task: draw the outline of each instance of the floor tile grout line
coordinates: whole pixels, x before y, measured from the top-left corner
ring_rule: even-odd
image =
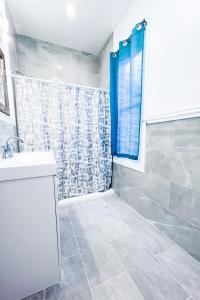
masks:
[[[135,285],[138,289],[139,292],[144,299],[145,300],[144,296],[141,290],[138,285],[137,285],[135,281],[132,277],[128,270],[126,268],[122,260],[117,253],[116,253],[119,259],[123,265],[125,270],[125,272],[127,272],[129,276],[130,276],[132,281],[133,281]]]
[[[143,217],[144,219],[142,220],[146,223],[150,224],[150,226],[159,231],[160,234],[161,232],[161,236],[167,240],[171,242],[172,242],[172,246],[178,245],[165,234],[161,231],[155,226],[153,225],[155,224],[151,224],[147,219]],[[126,224],[124,219],[119,214],[118,218]],[[116,238],[111,241],[112,242],[119,239],[120,238]],[[129,204],[130,207],[130,209],[131,207],[133,211],[136,209],[132,208]],[[120,198],[121,200],[122,201],[123,201],[128,205],[125,201]],[[108,205],[111,207],[111,206],[109,203]],[[134,211],[133,214],[134,216]],[[130,235],[132,234],[131,232]],[[117,214],[117,211],[116,212]],[[171,249],[171,246],[170,247]]]
[[[113,276],[108,279],[107,279],[102,282],[98,284],[93,286],[92,289],[95,288],[100,285],[106,283],[106,282],[111,280],[116,277],[122,274],[126,273],[130,275],[126,269],[123,263],[117,254],[113,247],[111,243],[113,242],[108,240],[106,242],[111,246],[119,259],[123,266],[124,269],[125,270]],[[97,222],[96,224],[90,224],[84,227],[80,227],[82,226],[78,227],[80,228],[86,229],[92,226],[98,226]],[[122,220],[121,218],[117,213],[116,211],[115,214],[116,212],[116,217],[120,220],[124,222],[123,218]],[[76,233],[73,234],[76,236]],[[109,204],[109,208],[111,208],[110,206]],[[116,240],[118,239],[113,239]],[[73,224],[72,225],[73,227]],[[77,243],[78,245],[78,242]]]
[[[179,249],[188,257],[197,265],[200,266],[200,261],[199,261],[190,254],[183,248],[175,242],[172,240],[171,240],[174,244],[170,247],[154,255],[156,256],[155,257],[160,255],[158,254],[161,254],[168,251],[169,250],[174,247],[177,247]]]
[[[145,247],[145,249],[152,257],[156,257],[160,255],[158,254],[161,254],[170,249],[177,246],[177,244],[175,243],[171,245],[167,248],[163,250],[158,252],[158,253],[153,254],[153,253],[148,252],[148,248]],[[125,237],[131,236],[134,234],[132,233],[125,235],[121,237],[113,239],[114,240],[108,241],[110,242],[112,247],[113,247],[112,243],[114,242],[114,243],[124,238]]]
[[[163,223],[153,220],[148,219],[146,220],[152,224],[152,226],[153,226],[157,228],[159,230],[160,230],[155,224],[163,225],[167,227],[173,227],[178,225],[172,224]],[[194,224],[189,223],[189,221],[185,220],[187,221],[190,226],[182,225],[179,224],[178,226],[183,229],[186,228],[192,229],[194,231],[200,231],[200,228],[199,228]],[[180,219],[181,217],[177,215]]]
[[[126,203],[126,205],[130,206],[132,210],[133,210],[135,214],[139,214],[139,216],[146,220],[148,222],[152,221],[149,219],[148,219],[142,215],[134,208],[123,199],[115,193],[113,194],[116,196],[118,196],[116,197],[120,199],[117,201],[121,201],[120,200]],[[200,230],[200,224],[198,225],[195,224],[186,219],[185,220],[184,217],[178,214],[177,215],[178,217],[183,219],[191,226],[191,228],[198,230]],[[151,225],[158,229],[160,229],[155,226],[155,225],[151,223]],[[159,205],[156,201],[151,198],[151,200],[152,200],[158,204]],[[181,226],[184,227],[188,227],[186,226]],[[107,197],[109,196],[105,196],[103,197]],[[168,207],[167,209],[169,209]],[[161,222],[160,224],[162,224]],[[166,223],[165,225],[167,225]],[[172,224],[171,226],[173,226]]]
[[[186,300],[190,300],[190,299],[192,296],[188,292],[177,279],[173,274],[164,264],[160,262],[165,268],[172,276],[177,283],[182,287],[184,291],[188,293],[188,299],[187,297]],[[164,252],[172,248],[177,246],[179,247],[173,240],[166,238],[171,241],[172,241],[172,245],[166,249],[156,254],[155,254],[151,256],[158,259],[159,258],[159,254]],[[143,295],[141,291],[138,286],[139,292]],[[144,221],[145,221],[150,224],[145,218],[144,217]],[[120,257],[119,258],[121,261],[124,266],[123,262]],[[131,276],[129,272],[127,271],[130,276]],[[153,227],[155,227],[157,229],[154,225]],[[162,233],[160,230],[159,231]],[[164,235],[165,237],[165,234]],[[111,245],[112,247],[112,244]]]
[[[69,216],[70,222],[72,227],[73,235],[74,233],[74,238],[75,238],[78,249],[79,255],[80,255],[84,270],[86,278],[88,283],[92,298],[94,300],[94,298],[91,285],[90,284],[87,274],[84,262],[81,252],[78,242],[74,228],[73,223],[72,223],[70,215]]]
[[[185,253],[190,257],[192,256],[190,255],[176,243],[167,236],[154,225],[149,222],[148,221],[147,219],[142,216],[142,219],[153,227],[157,229],[162,235],[163,236],[167,238],[168,240],[172,241],[172,245],[166,249],[152,256],[155,257],[157,259],[159,258],[159,254],[161,254],[170,249],[177,246],[182,250],[184,250],[184,254]],[[171,275],[174,279],[183,289],[187,294],[188,292],[188,298],[187,296],[186,300],[190,300],[192,298],[192,294],[191,296],[190,293],[179,281],[174,275],[168,268],[168,267],[164,265],[165,264],[159,261]],[[133,208],[129,205],[131,209],[132,211],[133,209],[133,215],[135,210],[134,208]],[[118,197],[128,205],[123,199],[118,196]],[[120,257],[118,258],[121,260],[122,264],[123,262]],[[137,214],[141,215],[137,212],[136,211],[136,216]],[[127,271],[130,276],[131,276],[128,271]],[[140,291],[139,287],[138,288]],[[112,244],[111,245],[112,247]]]
[[[189,299],[193,296],[189,294],[189,293],[181,284],[169,269],[162,263],[161,263],[165,268],[172,276],[177,283],[181,286],[186,293],[188,293],[188,297],[184,300],[191,300]],[[173,243],[170,247],[160,252],[155,255],[152,255],[152,257],[157,258],[157,256],[161,253],[162,253],[172,248],[172,247],[179,246],[176,243],[166,236],[168,240],[172,241]],[[119,256],[118,256],[124,267],[128,274],[131,276],[131,275],[126,268],[123,263],[123,262]],[[145,221],[153,227],[157,229],[157,227],[154,227],[156,226],[150,224],[147,219],[143,217]],[[135,283],[138,288],[138,289],[142,295],[143,296],[142,292],[141,291],[137,285],[136,283]],[[133,211],[135,210],[130,206],[130,209],[131,207]],[[158,231],[161,233],[163,233],[160,230]],[[131,277],[134,282],[135,282],[132,277]],[[111,245],[113,248],[112,242]],[[122,201],[124,201],[123,198]],[[165,237],[165,234],[164,235]]]
[[[174,241],[162,231],[154,224],[151,223],[150,220],[141,215],[139,212],[130,205],[123,199],[115,193],[113,194],[116,196],[118,196],[116,197],[120,199],[117,201],[121,201],[120,200],[130,208],[134,215],[135,213],[136,217],[138,214],[138,217],[142,219],[149,224],[154,228],[161,233],[162,236],[166,238],[166,239],[170,241],[175,245],[177,246],[184,251],[185,255],[186,254],[193,259],[198,263],[200,263],[185,250],[181,247]],[[110,202],[108,201],[110,200],[106,201],[104,202]],[[111,207],[111,206],[109,203],[108,205]],[[172,226],[174,225],[170,225],[168,226]]]
[[[154,257],[157,258],[158,258],[160,254],[163,254],[169,250],[177,246],[177,244],[175,243],[171,245],[167,248],[158,252],[158,253],[153,254]]]
[[[192,296],[190,293],[190,291],[182,285],[173,273],[163,262],[159,260],[159,257],[154,256],[163,267],[164,265],[164,267],[167,271],[170,275],[171,274],[172,277],[175,281],[176,282],[181,286],[186,293],[188,293],[188,297],[184,300],[189,300]]]
[[[119,259],[119,260],[122,264],[124,268],[125,272],[124,270],[124,274],[126,271],[127,273],[131,278],[131,279],[134,283],[135,285],[138,289],[138,290],[144,299],[145,300],[144,296],[138,285],[137,285],[135,281],[132,277],[130,273],[125,266],[125,265],[122,260],[121,258],[116,251],[111,242],[110,245],[113,249]]]
[[[118,276],[119,276],[126,273],[130,275],[127,271],[127,270],[124,271],[119,273],[113,276],[108,279],[107,279],[104,281],[96,285],[94,285],[93,289],[94,289],[110,281]]]
[[[71,219],[69,215],[68,217],[69,217],[73,232],[78,248],[79,254],[80,254],[84,269],[85,273],[88,283],[91,293],[93,300],[94,298],[93,292],[93,287],[90,286],[90,283],[88,279],[86,270],[82,255],[80,249],[76,235],[75,229]],[[156,257],[154,258],[159,258],[159,254],[161,254],[166,251],[176,246],[177,246],[181,249],[183,249],[179,246],[161,231],[153,224],[150,223],[146,218],[142,218],[144,221],[154,228],[158,230],[164,237],[173,242],[173,243],[171,246],[164,250],[152,256]],[[188,295],[186,299],[184,300],[188,300],[192,299],[189,291],[181,284],[173,273],[168,269],[166,265],[161,262],[160,262],[166,269],[171,275],[174,279],[183,289]],[[102,284],[105,284],[107,281],[112,280],[113,277],[116,277],[126,272],[131,276],[129,272],[127,271],[123,262],[119,256],[117,255],[119,259],[122,263],[124,267],[124,271],[106,280],[101,283],[94,286],[94,288],[95,288]],[[128,206],[133,212],[133,217],[135,213],[135,211],[129,204]],[[112,208],[112,205],[111,205],[107,203],[110,208]],[[122,216],[118,215],[119,218],[124,221],[121,217]],[[124,200],[119,197],[122,201],[126,203]],[[131,278],[135,284],[136,284],[132,277]],[[140,217],[140,214],[138,213],[136,213],[136,215],[138,214]],[[191,257],[188,253],[186,254],[190,257]],[[139,288],[138,286],[138,289],[140,292],[142,294]],[[113,247],[112,243],[109,244]],[[118,212],[116,211],[115,211],[116,213]]]
[[[95,286],[94,287],[94,288],[110,280],[114,277],[118,276],[122,273],[126,273],[125,272],[131,277],[131,279],[137,287],[139,292],[140,292],[140,294],[144,297],[141,291],[138,286],[134,280],[131,275],[126,268],[123,262],[119,256],[116,252],[113,246],[111,241],[107,241],[114,251],[122,265],[124,269],[124,271],[119,273],[112,277]],[[71,220],[70,216],[68,216],[70,219],[72,226],[75,237],[76,237],[76,235],[73,224]],[[116,210],[115,211],[115,212],[118,218],[124,222],[123,218],[121,218],[120,214],[119,216]],[[107,207],[112,208],[111,204],[110,206],[105,200],[105,203],[109,206]],[[92,226],[91,224],[83,228],[86,228]],[[77,239],[76,239],[79,250],[80,250]],[[81,253],[80,251],[80,254],[83,261],[83,259]],[[87,273],[85,269],[86,276],[87,278]],[[91,294],[92,293],[92,289],[90,286],[91,290]],[[89,287],[90,285],[89,281],[88,279]],[[147,222],[147,221],[145,218],[144,220]],[[83,264],[84,266],[84,261]],[[134,209],[133,210],[134,212]],[[93,294],[92,295],[93,297]]]
[[[115,239],[109,240],[109,242],[113,248],[112,243],[113,243],[126,237],[132,236],[133,234],[132,232],[128,234],[124,235],[120,237],[114,238]],[[113,249],[114,249],[114,248]]]
[[[61,260],[64,260],[75,256],[79,254],[79,251],[77,251],[77,252],[71,255],[67,256],[65,256],[61,255]]]
[[[189,299],[193,296],[189,294],[189,290],[188,292],[187,289],[186,290],[184,286],[183,288],[183,286],[174,275],[165,265],[165,264],[159,261],[159,263],[161,263],[168,272],[169,273],[171,274],[172,278],[174,278],[174,279],[183,289],[186,293],[188,293],[188,297],[184,300],[191,300]],[[131,275],[126,268],[121,258],[118,256],[124,267],[124,268],[126,271],[131,277],[131,278],[137,287],[143,297],[144,297],[142,292],[136,283],[133,279]],[[175,246],[176,245],[173,245],[171,246],[167,249],[161,252],[161,253],[164,252],[169,249]],[[157,259],[158,254],[154,255],[151,256]],[[113,248],[112,244],[111,245]]]

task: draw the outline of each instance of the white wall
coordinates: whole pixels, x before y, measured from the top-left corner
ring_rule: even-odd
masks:
[[[13,93],[11,77],[11,64],[9,47],[12,47],[11,43],[13,43],[11,29],[9,25],[9,21],[7,17],[6,10],[5,2],[4,0],[0,0],[0,47],[4,53],[5,57],[6,68],[7,76],[8,93],[10,110],[10,116],[8,116],[0,112],[0,120],[15,126],[15,113],[14,106]]]
[[[135,24],[145,18],[148,22],[146,36],[147,43],[145,69],[144,96],[144,114],[143,118],[147,119],[183,110],[200,108],[200,0],[169,0],[165,1],[155,0],[134,0],[132,4],[118,26],[114,29],[114,51],[118,50],[118,45],[119,41],[127,38],[131,33],[131,31]]]

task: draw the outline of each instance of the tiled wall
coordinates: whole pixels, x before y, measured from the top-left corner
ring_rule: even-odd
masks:
[[[59,46],[46,42],[34,39],[24,36],[20,35],[16,35],[17,40],[18,50],[19,71],[23,73],[23,75],[28,76],[36,77],[46,79],[58,79],[68,83],[71,83],[95,87],[99,86],[99,57],[94,55],[63,47]]]
[[[5,6],[6,14],[9,25],[9,46],[10,62],[11,72],[14,73],[18,68],[18,62],[17,47],[16,36],[16,32],[14,24],[11,13],[10,12],[9,6],[8,6],[7,2],[5,2]]]
[[[110,71],[109,67],[110,53],[113,49],[113,36],[111,35],[98,56],[59,46],[32,38],[20,35],[16,35],[18,50],[19,71],[25,75],[30,76],[47,79],[59,79],[66,82],[77,84],[109,89]]]
[[[99,55],[100,60],[99,69],[99,86],[102,88],[109,89],[110,85],[110,52],[114,51],[113,50],[113,35],[111,35],[101,51]]]
[[[8,123],[1,120],[0,121],[0,146],[5,145],[6,142],[9,137],[17,136],[16,135],[16,126]],[[0,148],[0,154],[2,154],[2,148]]]
[[[11,73],[13,71],[18,67],[16,51],[15,38],[14,39],[15,30],[12,18],[10,14],[9,8],[5,0],[0,0],[0,14],[2,22],[1,26],[3,27],[4,20],[9,26],[8,34],[7,32],[8,37],[4,34],[1,35],[0,40],[0,48],[4,51],[5,58],[7,77],[8,94],[10,110],[10,116],[5,115],[4,113],[0,112],[0,146],[1,146],[5,145],[6,140],[11,136],[15,136],[16,134],[15,118],[14,107],[14,102],[12,90]],[[0,156],[1,158],[2,148],[0,147]]]
[[[114,163],[113,180],[113,187],[117,194],[145,217],[154,223],[158,228],[164,232],[198,260],[200,260],[200,118],[187,119],[147,125],[146,158],[145,169],[145,173],[141,173]]]

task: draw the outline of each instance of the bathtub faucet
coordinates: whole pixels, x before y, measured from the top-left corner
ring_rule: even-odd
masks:
[[[23,139],[22,139],[18,137],[9,137],[5,145],[6,146],[1,147],[3,148],[3,154],[2,159],[5,159],[13,157],[13,148],[11,144],[12,141],[19,141],[19,143],[24,143]]]

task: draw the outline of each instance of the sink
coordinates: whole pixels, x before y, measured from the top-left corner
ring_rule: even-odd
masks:
[[[8,159],[0,159],[0,181],[2,181],[18,179],[34,177],[52,175],[56,175],[56,163],[52,152],[23,152],[21,153],[15,153],[13,157]]]

